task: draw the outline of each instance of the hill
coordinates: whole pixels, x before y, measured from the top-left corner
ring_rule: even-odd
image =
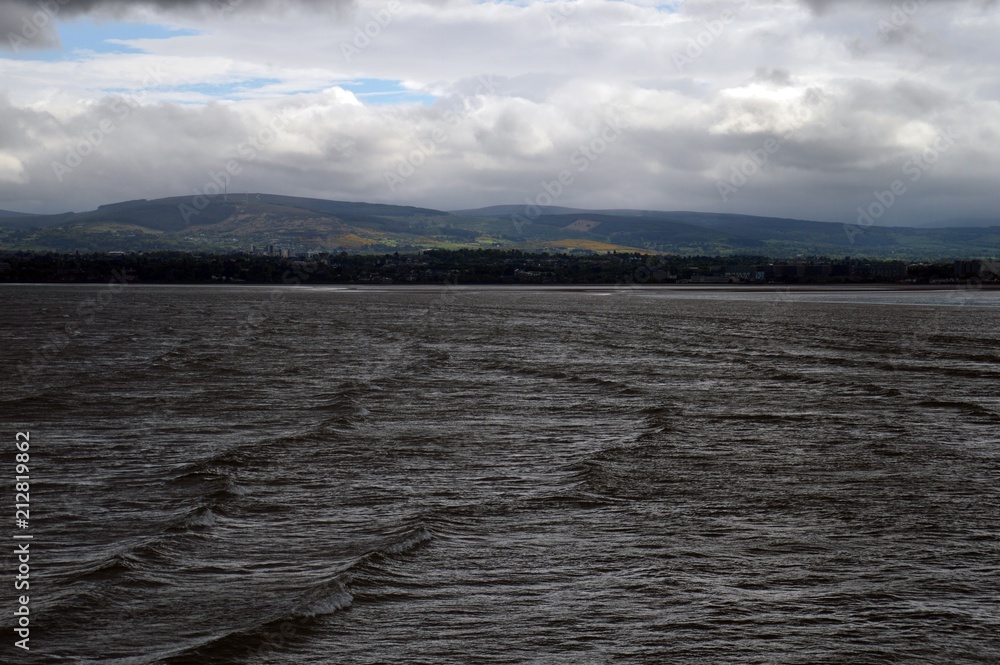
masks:
[[[955,228],[856,227],[816,221],[683,211],[609,210],[590,211],[559,207],[526,210],[522,204],[449,212],[426,208],[293,197],[261,193],[235,196],[175,197],[152,200],[139,199],[103,205],[92,211],[51,215],[0,214],[0,250],[73,251],[138,251],[171,250],[221,252],[261,250],[270,245],[297,254],[313,251],[370,253],[469,248],[513,248],[533,251],[640,252],[655,254],[710,255],[749,254],[778,257],[803,255],[862,256],[911,260],[947,258],[996,257],[1000,252],[1000,226],[974,226]]]
[[[4,210],[0,210],[0,218],[15,217],[28,217],[32,216],[25,213],[16,212],[12,211]]]

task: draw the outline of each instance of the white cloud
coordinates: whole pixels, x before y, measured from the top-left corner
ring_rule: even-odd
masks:
[[[128,42],[143,52],[78,55],[51,62],[19,56],[0,59],[0,93],[0,207],[39,210],[81,209],[115,200],[192,193],[231,159],[240,160],[235,189],[454,208],[522,201],[567,168],[576,176],[557,202],[563,205],[713,210],[844,221],[878,189],[888,186],[908,160],[950,125],[963,135],[893,209],[888,223],[995,214],[998,200],[990,175],[998,170],[997,10],[978,2],[926,2],[893,23],[891,2],[686,2],[671,10],[653,2],[413,2],[390,11],[388,2],[363,0],[338,13],[309,13],[306,3],[294,11],[269,14],[260,2],[220,19],[198,12],[165,13],[163,7],[142,10],[201,34]],[[715,186],[745,151],[757,149],[771,136],[782,146],[738,193],[723,202]],[[413,92],[432,94],[437,102],[374,104],[351,84],[358,79],[401,81]],[[623,123],[622,135],[579,173],[571,160],[613,118]],[[281,111],[290,119],[251,159],[239,159],[239,148]],[[55,169],[98,132],[104,119],[115,123],[72,171]],[[348,60],[342,47],[381,16],[369,42]],[[386,174],[407,172],[400,182]]]

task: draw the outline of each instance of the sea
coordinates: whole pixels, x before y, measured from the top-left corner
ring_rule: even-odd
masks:
[[[0,285],[0,455],[9,525],[3,568],[4,663],[211,664],[553,663],[1000,663],[1000,292],[971,288],[947,290],[648,287],[157,286],[115,285]],[[15,523],[16,433],[30,434],[30,520]],[[30,590],[15,590],[19,547],[30,546]],[[28,596],[29,649],[16,645],[23,596]]]

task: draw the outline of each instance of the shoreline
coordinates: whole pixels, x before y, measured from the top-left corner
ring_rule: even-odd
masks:
[[[857,284],[618,284],[525,284],[479,283],[456,284],[448,282],[432,283],[320,283],[287,284],[212,282],[132,282],[124,284],[114,280],[107,282],[0,282],[0,287],[51,287],[55,286],[86,287],[164,288],[272,289],[358,291],[391,290],[407,291],[476,290],[540,291],[619,291],[623,292],[639,290],[651,291],[760,293],[787,292],[808,293],[905,292],[1000,291],[1000,283],[982,283],[972,287],[967,284],[895,284],[891,283]]]

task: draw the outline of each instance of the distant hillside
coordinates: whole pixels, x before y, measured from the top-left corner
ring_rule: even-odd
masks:
[[[912,228],[875,226],[865,229],[815,221],[682,211],[615,210],[589,211],[554,206],[526,211],[523,205],[494,206],[480,209],[448,212],[425,208],[259,194],[201,197],[179,197],[111,203],[89,212],[52,215],[0,215],[0,249],[52,251],[148,251],[164,249],[217,252],[263,250],[267,245],[297,254],[313,251],[368,253],[419,251],[434,248],[514,248],[532,251],[635,252],[698,255],[751,254],[778,257],[818,255],[893,258],[906,260],[979,257],[990,258],[1000,256],[1000,227]]]
[[[595,240],[669,253],[694,254],[727,254],[751,251],[770,256],[818,255],[839,256],[851,255],[912,260],[952,257],[993,256],[1000,254],[1000,226],[924,228],[874,226],[862,229],[852,225],[804,220],[684,211],[616,210],[574,211],[570,214],[554,213],[558,208],[542,208],[540,217],[529,218],[524,205],[514,206],[498,206],[464,212],[472,217],[502,210],[509,218],[527,220],[519,224],[527,238],[544,226],[546,236],[559,228],[565,236],[582,234]]]
[[[468,210],[464,210],[450,211],[454,215],[470,217],[506,217],[512,215],[525,215],[525,204],[519,205],[498,205]],[[604,211],[589,210],[554,206],[541,206],[539,209],[541,214],[551,215],[568,214],[599,213]]]
[[[1000,227],[1000,217],[995,217],[991,218],[956,218],[915,225],[920,228],[954,228],[958,227],[963,228],[975,227],[979,228],[986,227]]]

